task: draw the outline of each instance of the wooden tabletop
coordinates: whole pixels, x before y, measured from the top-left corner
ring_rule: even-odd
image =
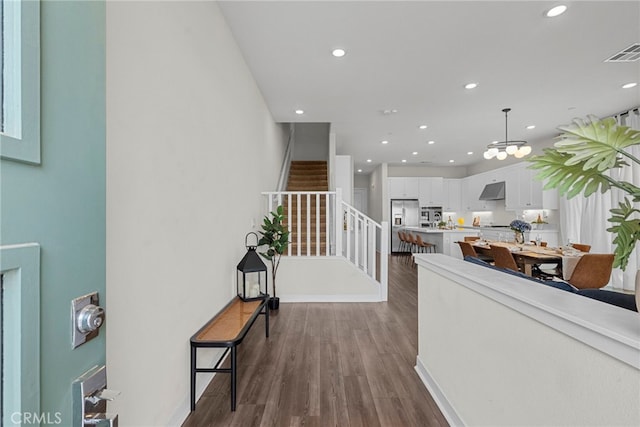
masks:
[[[518,244],[510,242],[486,241],[476,241],[472,243],[474,248],[486,251],[490,251],[490,245],[508,247],[514,256],[518,255],[541,260],[551,260],[549,259],[557,260],[562,258],[562,254],[559,250],[532,245]]]

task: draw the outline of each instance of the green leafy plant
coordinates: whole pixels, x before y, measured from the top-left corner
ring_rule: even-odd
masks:
[[[271,218],[265,216],[263,221],[261,235],[258,246],[266,246],[266,250],[259,254],[271,262],[272,274],[273,297],[276,298],[276,276],[280,261],[281,256],[287,249],[289,241],[289,232],[287,226],[283,224],[285,219],[283,206],[279,205],[274,212],[270,212]]]
[[[618,125],[614,118],[599,119],[590,115],[586,120],[577,118],[570,124],[557,128],[562,132],[553,148],[546,148],[542,156],[534,156],[529,160],[532,164],[530,168],[539,170],[537,179],[546,180],[545,189],[557,188],[560,194],[572,198],[581,193],[587,197],[599,190],[602,194],[616,187],[626,193],[624,201],[620,202],[618,207],[610,210],[612,216],[607,220],[614,225],[606,230],[614,234],[613,243],[616,245],[614,267],[625,269],[640,237],[640,211],[632,203],[640,202],[640,188],[629,182],[616,180],[610,176],[609,171],[634,163],[640,166],[640,160],[631,154],[627,148],[640,144],[640,131]]]

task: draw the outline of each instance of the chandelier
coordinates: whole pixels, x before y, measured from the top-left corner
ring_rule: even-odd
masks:
[[[498,160],[502,160],[506,159],[508,155],[512,155],[517,158],[521,158],[531,153],[532,149],[530,145],[528,145],[526,141],[515,141],[517,140],[509,141],[507,130],[508,114],[511,108],[505,108],[502,110],[505,114],[505,140],[488,144],[487,149],[484,153],[484,158],[487,159],[497,158]]]

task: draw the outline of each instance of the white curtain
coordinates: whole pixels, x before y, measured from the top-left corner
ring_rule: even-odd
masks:
[[[612,253],[614,249],[612,241],[614,236],[605,230],[612,225],[607,220],[610,216],[609,210],[613,207],[617,207],[618,203],[624,199],[624,192],[615,189],[603,194],[598,192],[587,198],[577,196],[569,200],[561,196],[560,205],[560,215],[561,237],[564,245],[569,238],[573,243],[582,243],[591,244],[591,253]],[[612,275],[610,285],[618,289],[635,290],[635,276],[640,263],[640,255],[637,249],[630,259],[625,272],[619,269],[615,269]],[[612,177],[617,180],[624,180],[640,187],[640,165],[632,164],[619,170],[612,171]],[[628,112],[615,117],[619,124],[635,129],[640,131],[640,114],[637,108]],[[640,147],[634,146],[630,151],[635,157],[640,158]]]

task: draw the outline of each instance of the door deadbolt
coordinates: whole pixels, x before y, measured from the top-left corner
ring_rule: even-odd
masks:
[[[91,332],[96,330],[102,325],[104,317],[104,309],[100,307],[93,304],[89,304],[81,309],[79,313],[78,312],[77,325],[79,331],[84,333]]]
[[[72,300],[71,308],[72,332],[72,341],[73,349],[98,336],[100,327],[105,323],[105,310],[100,305],[97,291]]]

